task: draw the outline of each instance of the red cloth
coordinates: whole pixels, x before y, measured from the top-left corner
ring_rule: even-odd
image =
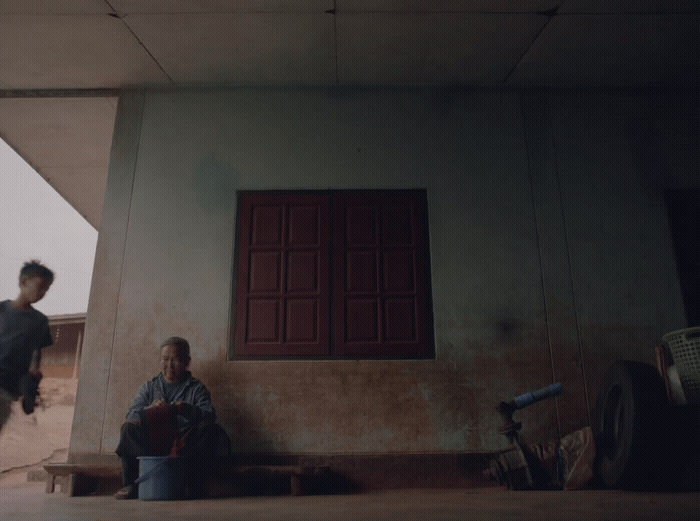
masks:
[[[151,454],[155,456],[163,456],[173,452],[175,442],[179,437],[179,432],[177,426],[177,407],[174,405],[162,405],[164,406],[152,407],[144,410],[143,415],[145,422],[145,426],[148,433]]]

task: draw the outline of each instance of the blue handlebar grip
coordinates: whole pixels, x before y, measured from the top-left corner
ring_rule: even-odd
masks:
[[[543,399],[560,395],[563,391],[563,387],[561,383],[554,383],[554,384],[538,390],[520,395],[514,398],[513,402],[518,409],[521,409]]]

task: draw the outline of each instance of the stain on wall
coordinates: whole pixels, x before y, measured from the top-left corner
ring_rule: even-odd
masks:
[[[212,154],[201,158],[196,162],[192,178],[192,189],[197,198],[202,210],[208,212],[217,212],[221,210],[230,208],[230,196],[237,188],[240,174],[230,163]]]

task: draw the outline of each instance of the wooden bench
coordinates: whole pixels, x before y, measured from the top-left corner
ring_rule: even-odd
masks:
[[[43,465],[48,474],[46,485],[46,494],[55,492],[56,478],[60,476],[67,478],[66,486],[61,485],[61,491],[72,497],[76,494],[78,481],[82,475],[91,478],[113,478],[121,476],[121,467],[113,465],[94,465],[70,463],[52,463]]]
[[[55,492],[56,478],[60,476],[67,478],[67,484],[61,486],[61,491],[70,496],[81,495],[81,488],[80,483],[81,478],[97,479],[102,478],[117,478],[121,476],[121,466],[106,464],[50,463],[43,466],[48,474],[46,485],[46,492],[51,493]],[[255,473],[284,478],[289,475],[290,483],[290,490],[292,495],[303,495],[305,491],[305,485],[308,478],[321,475],[331,469],[321,466],[287,465],[258,465],[248,464],[246,465],[235,465],[226,469],[225,475]]]
[[[295,465],[237,465],[234,470],[237,474],[243,474],[247,472],[260,472],[267,473],[274,476],[290,476],[290,490],[292,495],[298,496],[306,493],[305,482],[308,478],[321,475],[330,470],[328,467]]]

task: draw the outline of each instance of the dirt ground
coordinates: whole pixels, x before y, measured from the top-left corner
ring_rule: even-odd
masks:
[[[170,521],[226,521],[235,520],[276,521],[465,521],[657,521],[661,520],[696,521],[700,518],[700,496],[696,493],[646,493],[609,490],[515,492],[493,488],[489,489],[411,489],[378,491],[358,494],[303,496],[260,496],[214,499],[171,501],[119,501],[110,496],[69,497],[61,493],[46,494],[42,483],[14,482],[6,485],[0,482],[0,517],[4,521],[103,521],[166,519]]]
[[[75,396],[78,379],[43,378],[40,385],[41,403],[31,415],[25,415],[18,401],[13,403],[12,415],[0,433],[0,477],[14,469],[29,469],[38,465],[45,461],[65,461],[70,438],[74,409]]]

